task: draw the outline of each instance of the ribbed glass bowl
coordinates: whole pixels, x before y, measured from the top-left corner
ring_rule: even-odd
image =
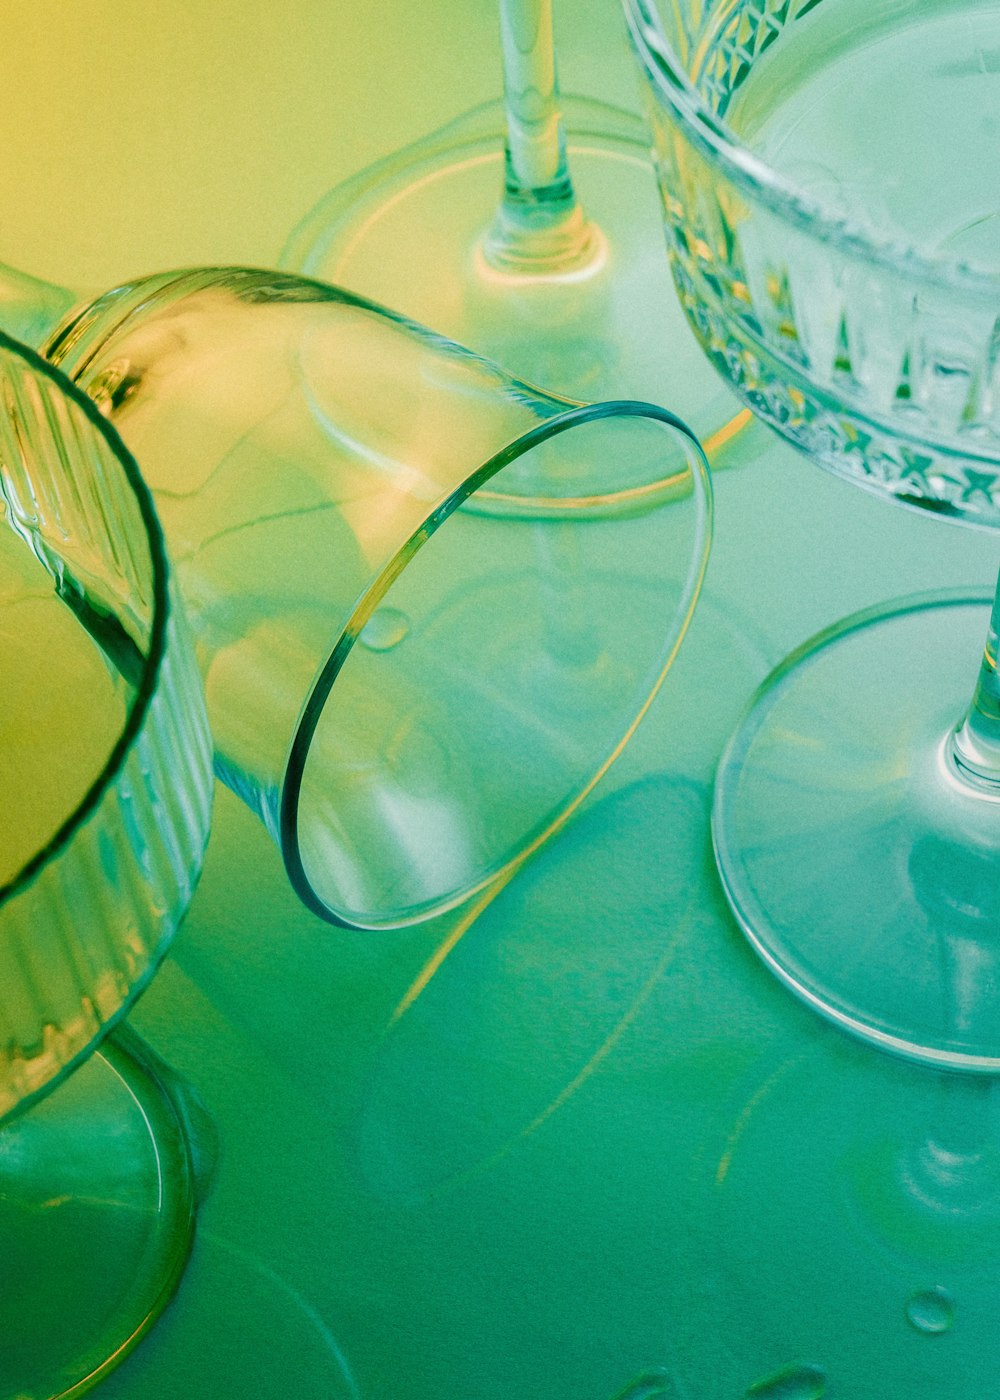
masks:
[[[681,303],[706,353],[753,411],[824,466],[908,504],[981,524],[1000,524],[1000,151],[995,126],[998,6],[974,0],[623,0],[634,45],[645,74],[670,260]]]
[[[0,334],[0,792],[0,1121],[54,1085],[120,1017],[153,973],[189,901],[207,837],[211,788],[211,757],[200,682],[181,615],[174,604],[160,529],[134,460],[88,399],[35,354]]]

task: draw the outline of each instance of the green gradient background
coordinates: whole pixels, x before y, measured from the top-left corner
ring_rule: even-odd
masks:
[[[630,749],[581,817],[458,939],[460,915],[400,935],[341,934],[297,906],[264,829],[223,790],[202,885],[166,966],[133,1015],[135,1027],[199,1089],[217,1125],[222,1151],[193,1262],[178,1298],[150,1339],[97,1393],[109,1400],[338,1398],[338,1347],[364,1400],[603,1400],[646,1366],[667,1366],[681,1400],[723,1400],[794,1360],[826,1367],[832,1400],[899,1400],[961,1392],[970,1328],[928,1340],[907,1327],[902,1309],[909,1291],[941,1282],[951,1243],[937,1241],[928,1260],[886,1205],[858,1215],[850,1163],[877,1162],[887,1123],[912,1136],[933,1120],[940,1081],[856,1048],[791,1001],[756,964],[727,915],[709,863],[707,804],[713,763],[764,665],[845,612],[914,589],[993,582],[997,551],[994,539],[905,514],[813,470],[757,427],[733,443],[717,479],[718,529],[707,589],[677,667]],[[499,91],[496,20],[490,0],[347,5],[346,0],[164,0],[139,8],[39,0],[31,6],[4,5],[0,258],[44,278],[96,289],[140,273],[209,262],[273,264],[292,226],[330,185]],[[638,93],[616,0],[562,0],[556,11],[562,87],[635,107]],[[803,1179],[813,1170],[829,1209],[795,1214]],[[929,1374],[953,1376],[955,1391],[923,1385]]]

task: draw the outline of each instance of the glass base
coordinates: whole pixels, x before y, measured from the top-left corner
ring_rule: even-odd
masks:
[[[118,1038],[111,1038],[47,1098],[0,1129],[0,1328],[0,1397],[4,1400],[50,1400],[83,1394],[127,1355],[163,1311],[183,1271],[192,1241],[195,1212],[194,1178],[183,1121],[183,1110],[165,1087],[153,1057],[145,1058],[140,1043],[128,1035],[128,1050]]]
[[[950,756],[950,735],[965,713],[991,613],[987,594],[925,594],[857,614],[816,637],[787,659],[762,686],[722,760],[717,779],[713,829],[719,871],[735,916],[761,957],[794,992],[841,1027],[896,1053],[952,1068],[1000,1069],[1000,796],[959,779]]]
[[[583,209],[601,231],[603,254],[581,271],[561,276],[503,272],[487,265],[482,253],[484,238],[494,221],[503,190],[505,117],[502,103],[487,104],[333,190],[299,225],[282,254],[283,267],[329,281],[382,303],[491,358],[522,378],[573,399],[639,398],[662,404],[685,420],[709,451],[715,438],[742,410],[705,358],[682,313],[671,283],[646,127],[637,117],[601,103],[573,97],[560,100],[567,132],[570,171]],[[514,491],[516,485],[509,471],[496,490]],[[614,483],[597,483],[606,492]],[[596,490],[592,482],[580,494]]]

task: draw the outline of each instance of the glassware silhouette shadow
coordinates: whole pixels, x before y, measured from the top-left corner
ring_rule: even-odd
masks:
[[[900,1391],[962,1398],[988,1386],[997,1361],[993,1309],[1000,1264],[1000,1155],[996,1146],[997,1084],[988,1076],[947,1073],[870,1054],[864,1058],[845,1042],[793,1058],[755,1086],[739,1109],[699,1204],[701,1241],[690,1265],[707,1269],[717,1310],[728,1318],[726,1345],[687,1359],[692,1377],[705,1370],[705,1396],[834,1393],[835,1389],[865,1397]],[[755,1268],[763,1251],[784,1268]]]

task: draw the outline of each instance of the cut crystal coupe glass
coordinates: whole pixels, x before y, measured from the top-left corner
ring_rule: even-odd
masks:
[[[686,313],[709,358],[757,414],[824,467],[902,504],[970,525],[1000,526],[1000,260],[997,5],[958,0],[716,0],[703,4],[624,0],[632,38],[646,76],[671,267]],[[764,683],[720,764],[713,827],[719,867],[735,915],[763,959],[808,1003],[847,1029],[891,1050],[947,1066],[995,1070],[1000,1064],[1000,698],[996,675],[997,614],[979,594],[914,597],[851,617],[801,647]],[[971,704],[968,695],[976,656],[982,660]]]
[[[505,102],[487,104],[333,189],[299,225],[283,253],[282,265],[367,295],[506,364],[521,377],[581,400],[626,395],[669,404],[687,420],[710,452],[716,433],[727,435],[738,406],[707,368],[679,310],[663,261],[648,137],[638,117],[597,101],[557,95],[551,0],[499,0]],[[518,489],[513,472],[495,488],[500,497]],[[545,483],[535,481],[529,493],[546,502]],[[609,463],[603,489],[611,491],[616,464]]]
[[[567,820],[618,755],[660,686],[686,630],[708,559],[712,497],[704,454],[691,432],[667,411],[631,400],[582,406],[529,387],[479,356],[390,312],[322,283],[286,274],[230,268],[151,275],[69,312],[44,341],[44,352],[87,391],[133,451],[152,490],[196,643],[220,776],[258,813],[281,848],[289,878],[308,907],[333,922],[356,927],[396,927],[450,908],[513,867]],[[0,318],[42,336],[71,296],[9,272],[0,284]],[[477,506],[511,470],[523,487],[544,478],[552,507],[549,519],[488,518]],[[536,513],[536,499],[509,494],[507,514]]]
[[[0,1397],[81,1394],[134,1346],[168,1301],[188,1255],[197,1193],[186,1125],[191,1104],[176,1078],[122,1025],[103,1043],[155,971],[190,900],[207,838],[211,792],[211,757],[200,680],[168,571],[161,533],[134,461],[89,399],[31,351],[0,334],[0,832],[0,1339]]]

